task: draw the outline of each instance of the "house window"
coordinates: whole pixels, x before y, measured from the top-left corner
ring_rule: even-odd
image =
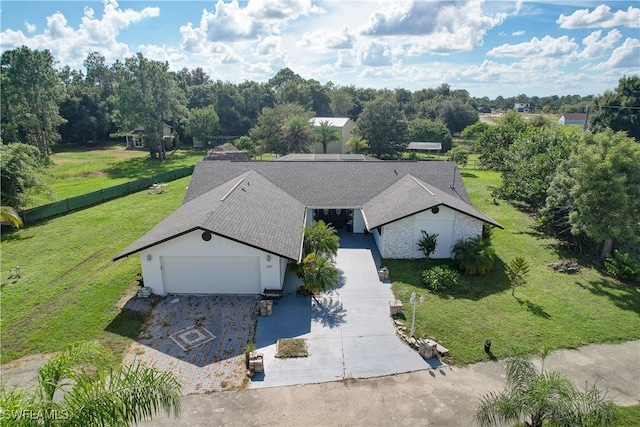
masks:
[[[139,139],[133,141],[133,147],[138,148],[144,148],[143,141]]]

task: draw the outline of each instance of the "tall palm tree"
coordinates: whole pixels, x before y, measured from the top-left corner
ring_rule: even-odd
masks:
[[[346,142],[346,146],[353,154],[357,154],[369,147],[368,141],[361,136],[356,134]]]
[[[20,228],[23,224],[23,222],[17,211],[13,208],[8,206],[0,206],[0,224],[9,224],[16,228]]]
[[[15,425],[76,426],[129,426],[142,420],[149,419],[160,411],[177,416],[181,410],[180,385],[170,373],[161,372],[151,368],[136,364],[112,370],[106,369],[105,350],[96,344],[83,343],[74,345],[54,357],[40,368],[37,389],[32,392],[21,390],[0,390],[0,405],[4,417],[15,415],[8,421],[16,421]]]
[[[544,364],[541,372],[537,372],[531,361],[522,357],[518,357],[507,360],[507,381],[505,390],[501,393],[492,392],[482,397],[476,411],[475,420],[483,427],[523,422],[527,427],[542,427],[545,421],[557,426],[593,426],[610,425],[616,418],[615,404],[595,387],[579,391],[570,380],[556,372],[544,372]]]
[[[334,258],[337,254],[340,240],[334,227],[326,223],[322,220],[312,222],[311,226],[307,227],[304,232],[304,241],[303,246],[305,254],[317,253],[318,254],[330,258]]]
[[[323,121],[320,121],[318,126],[314,130],[314,139],[322,144],[323,149],[323,153],[326,154],[328,146],[332,143],[340,140],[340,136],[336,128],[330,124],[331,123],[327,120]]]
[[[308,152],[311,139],[311,129],[307,118],[302,115],[293,115],[286,119],[281,129],[283,138],[287,145],[289,152]]]

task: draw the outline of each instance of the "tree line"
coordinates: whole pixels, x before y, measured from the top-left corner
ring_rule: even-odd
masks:
[[[150,147],[162,158],[165,148],[162,141],[152,140],[165,123],[170,125],[179,142],[195,136],[200,139],[218,135],[246,137],[257,124],[265,109],[274,109],[288,104],[299,106],[303,115],[327,117],[348,117],[357,122],[369,103],[376,100],[381,108],[392,108],[407,124],[416,118],[444,124],[451,135],[457,133],[477,120],[479,108],[508,110],[517,102],[529,102],[537,110],[549,112],[580,111],[600,98],[574,96],[528,97],[524,95],[508,98],[474,98],[465,90],[452,90],[446,82],[435,88],[426,88],[412,92],[405,89],[377,89],[335,85],[331,82],[323,84],[313,79],[305,79],[286,67],[266,82],[246,81],[238,84],[214,79],[201,68],[170,71],[168,62],[152,61],[140,54],[108,64],[103,56],[96,52],[90,53],[84,62],[84,70],[76,70],[66,66],[57,69],[55,59],[48,50],[33,50],[23,47],[3,52],[1,61],[2,73],[2,141],[7,142],[21,142],[36,146],[46,156],[56,142],[83,144],[106,141],[114,137],[120,137],[141,124],[148,135]],[[423,137],[425,122],[412,124],[416,134]],[[444,132],[442,127],[431,129],[433,123],[428,123],[432,138]],[[372,150],[376,155],[391,150],[378,150],[374,144]],[[448,146],[446,133],[440,136]],[[274,152],[282,151],[280,147],[275,147]],[[604,98],[602,105],[609,105]]]

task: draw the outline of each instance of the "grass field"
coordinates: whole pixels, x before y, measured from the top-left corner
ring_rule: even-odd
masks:
[[[208,150],[188,148],[169,152],[166,160],[152,159],[147,151],[127,150],[122,144],[118,145],[111,144],[85,147],[58,145],[50,158],[53,164],[44,171],[43,178],[52,189],[57,200],[69,198],[141,178],[148,177],[158,173],[193,165],[198,161],[202,160]],[[33,195],[30,207],[53,202],[44,195]]]
[[[417,335],[434,336],[453,352],[449,362],[463,364],[487,359],[483,349],[484,339],[492,339],[493,351],[498,358],[513,353],[535,353],[541,348],[576,347],[587,343],[614,342],[640,338],[640,297],[638,289],[625,287],[588,266],[588,260],[580,260],[586,266],[581,273],[571,276],[553,272],[546,265],[562,258],[555,243],[537,232],[531,219],[502,201],[494,203],[490,189],[500,181],[498,173],[465,169],[463,174],[467,188],[476,206],[506,227],[495,232],[494,243],[500,259],[492,274],[481,278],[462,278],[459,287],[439,296],[429,294],[420,284],[420,273],[427,265],[425,261],[387,261],[394,282],[393,289],[408,307],[409,294],[414,290],[427,299],[417,312]],[[136,275],[140,270],[138,257],[134,256],[114,263],[110,259],[180,205],[190,178],[184,178],[170,183],[168,193],[155,195],[142,192],[68,215],[42,222],[22,230],[4,232],[2,236],[1,271],[2,307],[1,316],[2,364],[25,355],[55,351],[77,340],[97,340],[110,347],[117,358],[137,334],[144,318],[117,308],[118,300],[135,290]],[[521,254],[530,262],[532,272],[528,285],[518,290],[513,298],[502,270],[504,262]],[[113,159],[112,170],[121,170],[137,161],[127,158],[119,162]],[[8,270],[19,264],[23,274],[21,279],[8,279]],[[78,161],[73,171],[99,169]]]
[[[425,301],[416,314],[416,335],[433,336],[451,351],[450,363],[465,364],[488,359],[483,347],[484,341],[490,338],[494,355],[499,358],[514,354],[533,354],[544,348],[573,348],[590,343],[605,342],[617,342],[640,338],[640,293],[638,288],[628,287],[613,279],[604,276],[590,264],[591,259],[577,259],[584,266],[579,274],[571,275],[555,272],[547,265],[571,256],[562,252],[556,242],[539,233],[533,220],[503,201],[494,201],[490,189],[500,183],[500,175],[494,171],[463,170],[463,175],[466,187],[476,207],[503,225],[505,230],[494,230],[494,245],[499,259],[492,273],[484,277],[460,277],[458,287],[440,295],[431,294],[421,283],[421,271],[437,263],[424,261],[385,260],[385,264],[389,269],[394,291],[404,302],[406,308],[412,291],[425,296]],[[516,290],[514,298],[504,271],[504,265],[516,256],[524,256],[531,268],[528,284]]]

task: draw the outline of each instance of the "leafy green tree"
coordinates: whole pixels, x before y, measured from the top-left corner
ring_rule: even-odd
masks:
[[[492,270],[496,259],[495,249],[493,248],[491,238],[483,236],[478,236],[473,238],[468,238],[457,241],[452,248],[452,257],[454,262],[461,271],[466,275],[486,275]]]
[[[507,376],[505,391],[498,393],[492,392],[482,397],[476,411],[475,420],[481,427],[500,426],[506,424],[523,423],[528,427],[541,427],[546,423],[558,426],[589,426],[610,425],[616,420],[616,409],[614,403],[594,386],[581,391],[567,378],[556,372],[548,372],[544,370],[544,358],[542,371],[538,372],[530,360],[519,357],[506,360]]]
[[[533,128],[521,133],[519,133],[504,155],[502,182],[500,193],[502,197],[508,200],[525,203],[532,211],[538,212],[545,207],[549,186],[555,175],[559,165],[567,160],[573,147],[580,143],[580,134],[567,134],[557,129],[539,129]]]
[[[329,93],[330,101],[330,105],[331,111],[333,116],[340,117],[347,117],[350,112],[354,107],[355,103],[353,97],[348,88],[344,87],[339,87],[331,89]]]
[[[328,258],[332,258],[336,256],[339,248],[339,238],[335,229],[335,228],[321,220],[317,221],[313,221],[311,226],[305,228],[303,249],[305,254],[317,253]]]
[[[247,136],[242,136],[235,140],[233,144],[236,148],[240,150],[247,151],[251,157],[255,156],[257,153],[257,147],[253,141]]]
[[[440,121],[421,118],[415,118],[408,123],[408,131],[410,140],[418,142],[440,142],[442,145],[442,150],[445,152],[450,150],[453,143],[453,139],[449,130],[445,124]]]
[[[480,121],[474,123],[464,128],[464,129],[461,133],[461,137],[467,139],[475,139],[481,134],[488,130],[491,126],[494,126],[487,123]]]
[[[456,98],[445,101],[439,105],[439,110],[438,119],[445,123],[451,134],[455,134],[461,132],[463,129],[479,120],[479,115],[476,109],[468,103],[460,99],[454,99]]]
[[[505,166],[505,159],[510,147],[516,139],[518,135],[526,130],[527,126],[520,114],[511,109],[502,118],[499,124],[491,127],[478,135],[475,145],[475,149],[480,155],[479,159],[481,164],[488,169],[497,170],[503,170]]]
[[[590,126],[597,131],[602,131],[609,128],[615,131],[623,131],[640,143],[640,113],[638,109],[640,106],[640,76],[638,75],[620,77],[618,85],[613,91],[607,91],[593,100],[593,106],[590,118]]]
[[[0,206],[0,224],[8,224],[15,228],[19,228],[23,226],[23,221],[18,213],[13,207],[5,206]]]
[[[403,114],[394,98],[387,96],[381,96],[367,103],[359,117],[356,124],[357,133],[367,140],[370,146],[369,150],[377,157],[394,157],[406,149],[409,141],[408,139],[407,124]]]
[[[205,143],[219,131],[219,120],[213,105],[201,108],[195,108],[189,111],[189,116],[186,128],[187,134],[195,138],[204,143]]]
[[[308,118],[303,115],[294,115],[285,119],[285,121],[282,127],[282,137],[287,146],[288,152],[309,152],[311,140],[312,140],[311,129]]]
[[[50,195],[53,199],[53,191],[45,182],[39,174],[44,166],[44,157],[40,151],[35,147],[31,145],[20,143],[0,144],[0,169],[2,172],[0,175],[0,204],[3,206],[9,206],[19,209],[25,208],[29,201],[29,194],[30,192]]]
[[[601,246],[600,257],[603,261],[611,251],[615,242],[635,244],[640,240],[640,145],[624,133],[609,130],[598,134],[585,134],[583,143],[576,146],[566,162],[560,166],[549,189],[546,210],[557,217],[561,216],[574,235],[584,234]]]
[[[455,146],[448,152],[447,156],[447,160],[453,161],[461,167],[463,168],[467,165],[470,152],[463,146]]]
[[[327,147],[332,143],[340,141],[340,135],[336,127],[332,126],[328,120],[324,121],[320,121],[318,126],[314,127],[313,134],[314,140],[322,144],[323,153],[327,153]]]
[[[151,153],[157,152],[161,160],[166,159],[166,145],[164,140],[161,136],[164,125],[176,121],[186,113],[186,99],[183,92],[179,88],[176,75],[169,72],[169,64],[147,59],[139,52],[136,56],[127,58],[120,72],[120,81],[116,88],[117,110],[114,118],[121,132],[127,132],[139,125],[143,126],[145,130],[145,139],[149,144]]]
[[[505,272],[510,282],[512,289],[512,296],[514,296],[516,288],[523,286],[527,283],[526,279],[530,272],[530,268],[527,262],[524,257],[519,256],[512,259],[505,267]]]
[[[35,391],[18,390],[7,391],[3,388],[0,392],[0,405],[5,415],[24,411],[37,416],[37,420],[22,418],[23,424],[16,420],[17,425],[76,426],[129,426],[151,418],[159,412],[177,416],[180,412],[181,406],[180,385],[170,373],[162,372],[137,364],[112,370],[106,369],[106,362],[102,356],[104,349],[96,345],[84,343],[75,345],[60,353],[40,368],[38,382]]]
[[[358,154],[370,147],[369,146],[368,141],[361,136],[355,133],[345,144],[352,154]]]
[[[65,97],[64,89],[53,66],[56,61],[48,50],[38,51],[23,47],[3,52],[0,60],[1,72],[1,79],[0,104],[2,128],[2,140],[10,142],[22,142],[36,146],[42,154],[49,155],[52,145],[59,141],[58,126],[66,121],[59,115],[59,104]]]
[[[282,129],[286,119],[292,116],[301,115],[309,119],[313,116],[312,112],[297,104],[279,104],[272,107],[264,107],[255,126],[250,129],[249,134],[251,140],[262,147],[263,152],[270,152],[282,155],[289,153],[289,148],[282,136]]]

